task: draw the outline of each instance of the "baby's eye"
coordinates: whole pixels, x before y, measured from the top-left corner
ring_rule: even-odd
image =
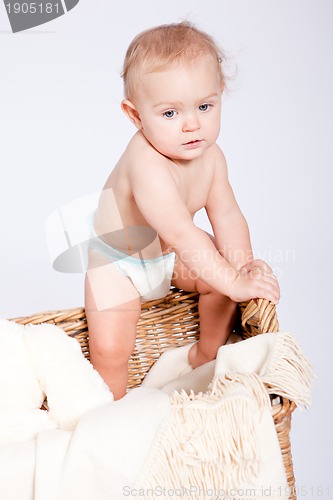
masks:
[[[175,110],[169,110],[163,113],[164,118],[165,117],[168,118],[172,118],[177,114]]]
[[[199,106],[199,110],[204,112],[209,110],[212,105],[210,104],[203,104]]]

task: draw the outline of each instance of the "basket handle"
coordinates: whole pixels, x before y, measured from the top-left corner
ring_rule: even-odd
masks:
[[[265,299],[253,299],[248,302],[240,304],[241,312],[241,325],[246,331],[248,336],[252,336],[263,333],[272,332],[279,332],[279,325],[277,317],[275,304]]]

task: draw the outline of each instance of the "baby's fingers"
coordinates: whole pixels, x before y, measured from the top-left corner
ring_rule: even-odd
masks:
[[[253,266],[254,269],[258,268],[258,269],[263,271],[266,273],[273,274],[273,271],[271,267],[264,261],[260,259],[257,259],[252,262]]]
[[[273,274],[273,272],[269,265],[265,262],[260,259],[256,259],[245,265],[239,271],[243,274],[247,272],[259,272],[264,273]]]
[[[251,272],[251,277],[255,279],[261,280],[271,284],[275,287],[278,293],[278,296],[280,296],[280,291],[279,284],[277,278],[273,273],[272,270],[268,271],[266,271],[266,269],[255,267],[254,267]]]
[[[280,301],[280,291],[278,283],[276,278],[270,277],[263,277],[260,279],[256,279],[257,283],[258,289],[257,287],[258,298],[266,299],[276,304]]]

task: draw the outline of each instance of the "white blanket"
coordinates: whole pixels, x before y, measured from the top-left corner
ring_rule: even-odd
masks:
[[[288,498],[287,485],[275,429],[270,411],[269,393],[281,394],[295,401],[297,405],[307,407],[310,402],[311,367],[290,335],[280,333],[262,335],[234,345],[221,347],[216,363],[193,371],[174,384],[177,388],[202,386],[206,394],[191,391],[171,392],[146,387],[132,390],[123,400],[106,404],[82,416],[74,432],[58,430],[42,431],[35,440],[0,446],[0,484],[1,498],[8,500],[117,500],[125,498],[215,498],[260,499],[275,498],[280,500]],[[199,373],[206,373],[206,378],[201,378]],[[211,384],[206,388],[209,377]]]
[[[143,492],[147,486],[156,491],[161,483],[172,492],[181,484],[185,492],[193,493],[191,498],[200,498],[200,491],[209,498],[209,492],[218,491],[218,498],[251,498],[261,499],[269,497],[279,499],[290,498],[278,440],[271,412],[270,394],[280,395],[295,401],[300,408],[310,406],[312,369],[293,337],[287,333],[268,333],[237,343],[221,347],[216,360],[176,379],[166,383],[166,358],[172,366],[172,351],[160,360],[164,370],[159,370],[156,364],[145,384],[162,390],[170,395],[173,410],[168,430],[164,429],[158,445],[153,451],[142,472],[138,484]],[[182,370],[186,361],[179,359],[179,353],[175,353],[178,357],[178,363]]]
[[[114,500],[124,498],[123,489],[132,487],[152,446],[158,427],[171,413],[169,398],[160,391],[146,388],[133,390],[121,401],[104,405],[91,411],[81,418],[74,432],[59,430],[41,431],[36,440],[0,446],[0,498],[7,500]]]

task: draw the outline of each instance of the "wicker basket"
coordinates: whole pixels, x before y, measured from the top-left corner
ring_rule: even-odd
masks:
[[[173,287],[166,298],[148,302],[142,304],[141,318],[138,323],[136,345],[129,364],[129,388],[138,387],[141,383],[151,366],[166,349],[183,345],[198,339],[199,333],[198,294],[185,292]],[[238,315],[235,327],[236,332],[247,338],[262,333],[278,331],[278,324],[275,306],[267,301],[261,299],[247,303],[240,303],[238,310]],[[80,344],[83,353],[88,360],[89,358],[88,331],[85,310],[80,308],[58,311],[50,311],[27,317],[15,318],[16,322],[21,324],[34,323],[32,324],[49,323],[55,324],[60,327],[70,336],[76,339]],[[290,500],[297,499],[294,493],[295,485],[289,434],[291,423],[291,415],[295,407],[294,403],[283,398],[277,397],[272,399],[272,413],[281,449],[284,464],[291,493]]]

